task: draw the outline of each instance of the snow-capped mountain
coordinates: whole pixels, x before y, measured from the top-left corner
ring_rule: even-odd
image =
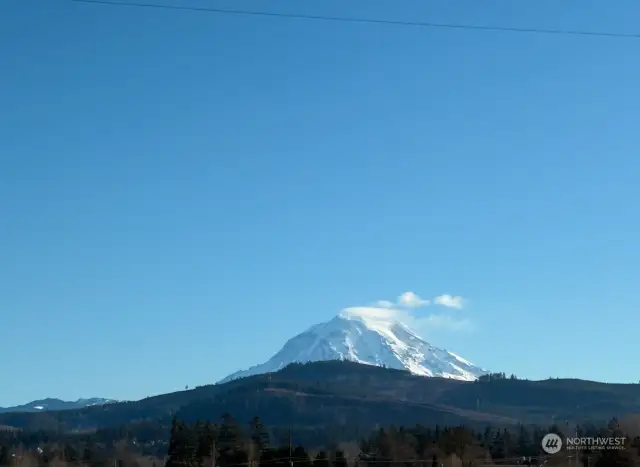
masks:
[[[434,347],[423,340],[406,325],[395,319],[389,313],[369,314],[347,309],[330,321],[313,326],[306,331],[290,339],[281,350],[265,363],[231,374],[219,382],[220,383],[243,377],[277,371],[292,363],[302,363],[327,360],[347,360],[360,363],[406,370],[414,374],[433,377],[441,377],[471,381],[488,372],[451,352]]]
[[[114,400],[102,398],[92,398],[84,399],[82,398],[75,401],[68,401],[52,398],[33,401],[22,405],[11,407],[0,407],[0,413],[13,412],[29,412],[52,411],[75,409],[98,405],[103,405],[118,402]]]

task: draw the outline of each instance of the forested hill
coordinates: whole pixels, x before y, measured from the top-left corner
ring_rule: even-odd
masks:
[[[416,376],[407,372],[358,364],[350,362],[328,361],[305,364],[294,364],[276,373],[254,376],[218,385],[213,385],[147,398],[139,401],[45,413],[0,413],[0,425],[32,430],[39,429],[66,431],[120,426],[134,422],[156,422],[166,426],[174,415],[189,421],[209,419],[217,421],[222,413],[231,412],[239,419],[249,419],[257,414],[269,426],[341,427],[345,430],[389,424],[512,425],[520,423],[548,425],[557,421],[599,422],[633,413],[640,413],[640,384],[608,384],[578,380],[553,379],[541,381],[530,381],[495,373],[475,382]]]

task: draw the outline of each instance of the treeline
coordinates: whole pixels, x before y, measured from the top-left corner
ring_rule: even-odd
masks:
[[[359,440],[344,439],[321,446],[303,445],[296,441],[296,432],[305,428],[295,427],[284,436],[276,435],[255,416],[247,425],[226,413],[219,423],[204,421],[189,424],[176,418],[170,421],[168,441],[135,438],[124,428],[120,431],[66,434],[39,432],[0,431],[0,466],[33,467],[167,467],[387,467],[394,465],[405,467],[474,467],[484,465],[534,465],[583,467],[629,467],[639,464],[640,437],[632,438],[624,434],[615,418],[606,427],[586,426],[571,426],[569,435],[592,437],[627,437],[625,449],[613,451],[587,451],[559,453],[550,457],[541,450],[541,440],[549,431],[562,435],[569,427],[552,426],[547,428],[521,426],[515,429],[491,428],[476,430],[462,426],[425,426],[377,428]]]
[[[515,374],[511,374],[508,378],[504,372],[497,372],[495,373],[489,373],[481,376],[477,378],[476,382],[487,382],[501,380],[509,379],[511,380],[515,380],[519,379]]]
[[[107,427],[114,428],[126,426],[129,437],[157,439],[157,431],[162,430],[167,441],[173,415],[191,424],[199,420],[217,420],[223,412],[230,412],[246,424],[256,413],[274,430],[280,430],[273,439],[281,439],[283,431],[296,424],[295,439],[303,445],[324,444],[346,439],[363,439],[376,424],[412,426],[427,420],[431,425],[450,426],[464,425],[480,429],[487,424],[510,426],[517,420],[526,425],[546,424],[556,419],[578,422],[604,420],[614,414],[640,414],[640,385],[608,384],[576,380],[529,381],[502,373],[490,374],[474,383],[442,378],[424,378],[405,371],[387,369],[351,362],[327,361],[291,365],[276,373],[253,376],[223,384],[210,385],[149,398],[138,401],[54,412],[0,413],[0,425],[31,431],[41,430],[66,432]]]

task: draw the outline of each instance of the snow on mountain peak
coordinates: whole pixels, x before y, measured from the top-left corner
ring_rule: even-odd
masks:
[[[394,314],[392,309],[365,307],[350,307],[342,310],[338,316],[343,319],[350,320],[358,320],[365,324],[369,329],[376,330],[380,332],[390,332],[393,327],[401,324]]]
[[[434,347],[422,339],[405,323],[400,320],[396,310],[374,307],[351,307],[341,311],[339,315],[329,321],[315,325],[286,342],[282,349],[266,362],[243,371],[237,372],[223,379],[219,383],[252,375],[277,371],[292,363],[302,363],[329,360],[347,360],[366,364],[406,370],[418,375],[449,378],[472,381],[487,371],[448,351]]]

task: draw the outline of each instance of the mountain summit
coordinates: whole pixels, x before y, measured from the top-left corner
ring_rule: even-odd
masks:
[[[292,363],[302,363],[329,360],[347,360],[359,363],[405,370],[418,375],[471,381],[488,372],[455,354],[435,347],[424,341],[410,328],[396,319],[386,310],[352,308],[345,310],[328,322],[315,325],[286,342],[283,348],[265,363],[231,374],[218,383],[254,375],[277,371]]]

